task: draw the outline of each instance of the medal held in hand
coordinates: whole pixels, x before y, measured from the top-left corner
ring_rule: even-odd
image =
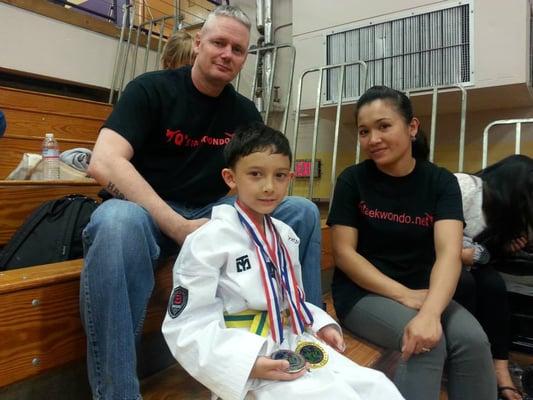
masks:
[[[278,350],[271,354],[271,359],[276,360],[287,360],[289,363],[289,367],[287,371],[289,373],[297,373],[301,371],[305,368],[306,362],[303,356],[294,352],[290,350]]]
[[[296,349],[296,353],[304,358],[309,364],[310,368],[319,368],[323,366],[328,362],[329,356],[328,354],[318,343],[310,341],[303,341],[298,344]]]

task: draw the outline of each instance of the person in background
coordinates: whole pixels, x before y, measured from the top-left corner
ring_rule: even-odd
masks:
[[[509,302],[505,282],[497,270],[489,262],[494,259],[500,259],[504,269],[505,257],[523,249],[531,239],[533,223],[533,159],[524,155],[511,155],[475,174],[455,173],[461,189],[465,222],[462,257],[464,268],[454,299],[463,305],[478,319],[489,338],[500,398],[510,400],[522,400],[522,395],[515,386],[509,372],[510,314]]]
[[[343,324],[354,333],[380,346],[401,352],[401,358],[393,379],[404,397],[410,400],[439,399],[444,366],[447,365],[447,390],[449,400],[496,400],[496,381],[492,364],[488,339],[478,321],[464,308],[452,300],[461,270],[463,216],[459,186],[452,173],[427,161],[427,147],[422,146],[418,119],[414,117],[410,101],[403,93],[384,86],[375,86],[364,93],[357,102],[356,118],[359,142],[368,159],[343,171],[337,181],[328,221],[332,231],[333,254],[336,264],[332,289],[336,311]]]
[[[0,137],[3,136],[4,133],[6,129],[7,125],[6,119],[4,114],[0,109]]]
[[[161,57],[161,67],[164,69],[176,69],[188,65],[192,65],[194,61],[193,40],[192,36],[188,33],[184,31],[177,31],[170,36],[165,45]]]
[[[141,397],[137,372],[137,348],[140,341],[147,305],[154,287],[154,271],[160,258],[176,253],[188,235],[207,222],[213,206],[234,202],[220,173],[224,165],[223,150],[239,125],[262,119],[253,102],[238,94],[230,83],[240,71],[246,59],[251,25],[247,16],[237,7],[223,5],[215,9],[209,16],[194,41],[195,60],[193,66],[151,72],[141,75],[129,83],[100,132],[90,161],[89,172],[114,198],[103,202],[93,214],[83,234],[85,254],[80,284],[81,314],[87,336],[87,367],[94,399],[137,399]],[[300,239],[299,253],[303,271],[303,283],[310,302],[321,306],[320,257],[320,219],[318,209],[311,201],[297,197],[287,197],[272,214],[293,228]]]

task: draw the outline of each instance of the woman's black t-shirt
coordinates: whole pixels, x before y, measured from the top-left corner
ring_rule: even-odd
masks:
[[[332,206],[327,222],[329,226],[340,225],[355,227],[358,231],[357,251],[384,274],[412,289],[427,288],[432,267],[435,261],[434,235],[433,226],[436,221],[444,219],[463,220],[461,193],[456,179],[450,172],[427,161],[417,160],[415,168],[409,175],[402,177],[393,177],[379,171],[372,160],[367,160],[359,164],[349,167],[341,173],[336,184]],[[342,320],[358,300],[369,293],[349,279],[340,269],[336,267],[333,283],[333,297],[337,313]]]

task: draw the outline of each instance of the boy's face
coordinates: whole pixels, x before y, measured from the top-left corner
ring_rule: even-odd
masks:
[[[239,159],[233,169],[223,169],[222,174],[225,181],[231,189],[236,189],[239,200],[253,213],[258,217],[271,213],[280,203],[285,197],[289,183],[293,175],[290,169],[290,163],[289,158],[285,155],[272,153],[270,149],[263,151],[255,152]]]

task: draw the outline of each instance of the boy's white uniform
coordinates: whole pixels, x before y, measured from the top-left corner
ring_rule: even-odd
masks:
[[[299,336],[292,333],[289,323],[284,326],[284,342],[279,346],[269,335],[265,337],[252,333],[247,328],[225,328],[224,313],[233,314],[247,310],[267,310],[266,297],[262,286],[258,261],[255,248],[248,234],[242,226],[235,208],[226,205],[213,208],[211,220],[186,238],[173,270],[173,290],[162,330],[172,354],[191,375],[223,400],[244,399],[321,399],[337,399],[394,400],[403,398],[393,384],[381,372],[359,366],[322,342],[319,344],[330,354],[328,363],[293,381],[277,381],[248,379],[258,356],[267,356],[281,348],[294,350],[300,341],[319,341],[311,334],[306,332]],[[291,256],[298,282],[301,288],[301,272],[298,257],[299,240],[291,228],[280,221],[272,219]],[[316,332],[326,325],[333,324],[340,329],[336,323],[326,312],[306,302],[314,318],[312,331]]]

